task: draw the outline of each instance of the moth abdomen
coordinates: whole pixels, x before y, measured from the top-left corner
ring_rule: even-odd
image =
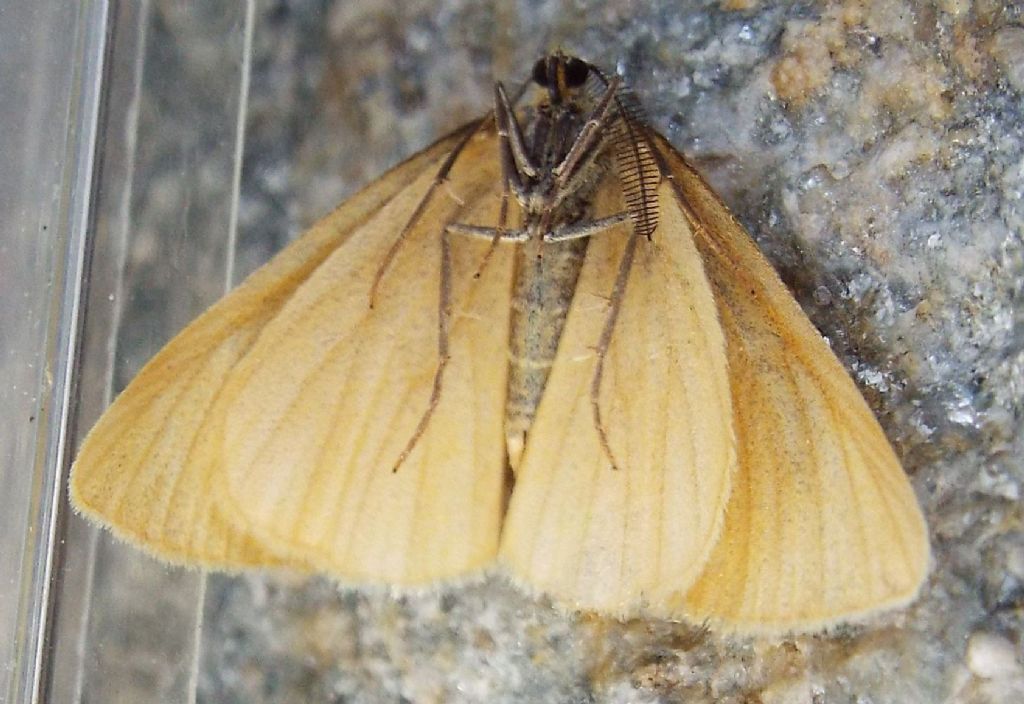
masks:
[[[509,369],[505,427],[509,462],[513,469],[518,466],[527,433],[541,399],[559,343],[584,259],[588,242],[586,238],[555,243],[544,243],[533,240],[520,246],[516,255],[509,350]]]

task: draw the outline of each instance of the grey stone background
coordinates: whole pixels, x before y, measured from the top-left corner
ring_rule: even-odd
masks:
[[[935,562],[920,599],[906,610],[822,635],[782,639],[725,638],[688,625],[654,621],[619,622],[564,614],[495,578],[415,596],[339,592],[331,581],[279,575],[212,576],[200,590],[173,587],[197,576],[162,566],[134,567],[146,559],[129,550],[117,569],[96,569],[123,618],[101,633],[102,603],[93,602],[89,667],[119,701],[159,701],[154,694],[183,676],[163,673],[158,644],[171,624],[153,605],[202,598],[203,614],[190,686],[202,702],[1024,702],[1022,468],[1024,228],[1024,14],[1019,3],[988,0],[906,0],[631,2],[625,0],[505,3],[450,0],[395,2],[260,1],[256,4],[251,87],[245,125],[235,280],[252,270],[336,203],[395,163],[487,108],[493,80],[522,81],[537,56],[558,46],[622,74],[646,107],[651,121],[699,167],[750,231],[860,386],[904,463],[928,519]],[[166,222],[186,232],[209,231],[231,173],[198,170],[191,179],[215,195],[191,205],[185,226],[176,187],[184,139],[196,155],[222,147],[231,130],[202,122],[203,101],[223,100],[223,87],[211,79],[217,42],[239,41],[239,11],[154,0],[145,13],[143,96],[138,105],[139,163],[131,205],[135,238],[125,254],[128,279],[122,327],[114,385],[120,387],[171,332],[220,294],[224,283],[205,258],[167,268]],[[123,580],[135,569],[154,570],[145,590]],[[182,268],[199,273],[185,293],[174,284]]]

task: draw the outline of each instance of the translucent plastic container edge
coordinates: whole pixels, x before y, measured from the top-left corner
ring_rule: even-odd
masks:
[[[40,426],[32,470],[34,489],[25,534],[24,562],[18,587],[19,591],[14,670],[7,702],[46,702],[45,694],[50,650],[50,632],[55,606],[53,586],[59,572],[63,524],[68,507],[64,492],[72,445],[69,435],[82,301],[98,131],[102,103],[104,66],[108,34],[109,0],[83,0],[79,5],[71,54],[73,74],[64,117],[68,130],[62,156],[64,161],[57,223],[52,236],[56,251],[63,254],[64,267],[55,267],[44,357],[51,386],[42,390]]]

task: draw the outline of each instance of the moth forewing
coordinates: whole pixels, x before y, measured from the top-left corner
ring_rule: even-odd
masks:
[[[432,189],[437,175],[426,173],[359,230],[316,271],[264,331],[256,345],[228,378],[220,411],[224,418],[224,495],[234,517],[275,549],[302,556],[313,565],[348,582],[419,586],[480,569],[494,559],[503,505],[504,454],[501,440],[511,284],[511,252],[498,250],[479,280],[473,277],[488,243],[475,238],[451,241],[451,322],[448,332],[448,367],[439,401],[422,433],[397,472],[391,471],[427,410],[438,368],[439,288],[442,272],[441,241],[445,224],[462,212],[493,219],[498,192],[493,133],[485,130],[468,143],[448,178],[448,189]],[[381,261],[428,191],[436,194],[416,220],[380,282],[374,307],[368,301]]]
[[[723,340],[709,286],[699,266],[688,225],[670,200],[650,241],[617,233],[592,238],[544,397],[531,429],[503,531],[501,558],[518,580],[571,606],[623,616],[646,612],[667,613],[666,603],[678,603],[698,576],[719,534],[735,462],[729,390]],[[618,469],[613,469],[594,422],[591,404],[592,381],[597,370],[597,349],[606,325],[621,261],[631,243],[636,249],[606,357],[599,401]],[[622,204],[622,190],[614,176],[595,200],[600,204],[614,197]],[[665,199],[664,187],[656,195]]]
[[[918,592],[928,571],[929,549],[926,526],[912,489],[881,428],[845,370],[760,252],[711,189],[662,136],[656,137],[657,152],[671,183],[673,196],[694,226],[695,242],[715,298],[726,339],[740,462],[734,491],[727,507],[725,528],[702,577],[688,596],[679,613],[717,623],[719,628],[746,631],[811,630],[910,602]]]
[[[220,419],[210,412],[230,371],[246,354],[264,327],[313,271],[354,231],[425,171],[434,171],[463,135],[461,130],[421,152],[370,185],[326,217],[183,330],[151,359],[114,401],[83,441],[71,471],[69,490],[72,506],[87,518],[112,530],[118,537],[162,559],[183,564],[230,568],[299,562],[293,554],[276,554],[252,538],[244,523],[226,521],[220,513],[213,488],[220,474]]]

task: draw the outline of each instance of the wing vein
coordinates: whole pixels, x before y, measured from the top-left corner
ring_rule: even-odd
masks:
[[[137,484],[144,476],[149,477],[151,473],[144,470],[135,473],[130,483],[126,483],[112,503],[114,513],[118,514],[122,512],[124,502],[128,496],[138,495]],[[169,412],[164,414],[161,427],[165,426],[168,418],[172,417],[192,388],[191,381],[181,386],[179,391],[175,395]],[[136,463],[137,468],[141,468],[144,462],[148,464],[154,448],[163,437],[163,433],[154,433],[146,444],[145,448],[139,455],[139,459]],[[178,473],[172,482],[171,491],[167,496],[172,496],[176,489],[182,473]],[[164,514],[159,523],[162,528],[166,522],[166,513],[170,507],[170,502],[165,502],[164,508]],[[195,379],[199,374],[198,370],[189,375],[190,380]],[[121,486],[120,482],[112,482],[115,487]],[[192,443],[196,440],[193,436]]]
[[[328,470],[326,456],[328,450],[338,451],[338,435],[341,425],[340,420],[345,408],[344,399],[350,398],[355,375],[351,373],[352,362],[349,361],[342,388],[334,397],[334,406],[331,416],[331,421],[327,428],[327,434],[321,444],[302,498],[297,505],[300,511],[302,506],[308,506],[316,488],[324,485],[319,481]],[[290,524],[292,528],[291,542],[295,543],[299,542],[298,532],[301,525],[301,520],[293,520]],[[352,473],[341,471],[341,484],[339,494],[342,495]],[[362,348],[361,343],[357,343],[354,359],[358,359]],[[338,347],[334,347],[324,358],[329,360]],[[321,539],[330,535],[326,533]],[[319,365],[318,370],[323,368]]]

